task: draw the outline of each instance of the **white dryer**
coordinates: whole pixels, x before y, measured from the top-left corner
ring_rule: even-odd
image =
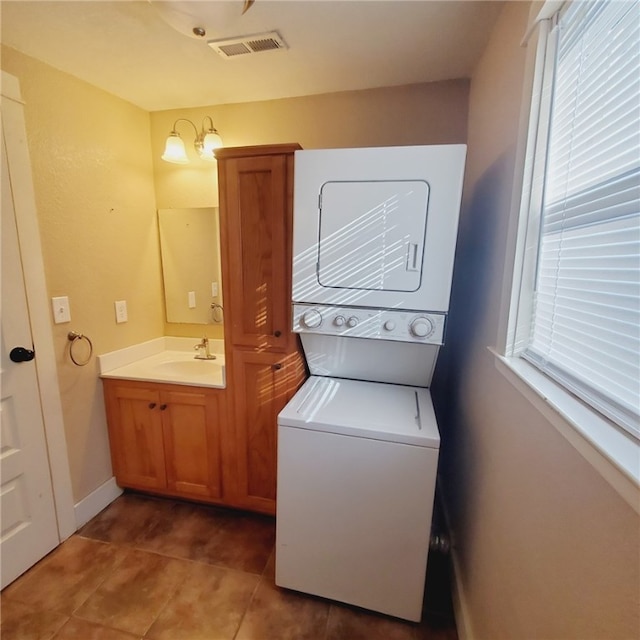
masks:
[[[292,293],[294,331],[299,333],[311,373],[429,387],[439,350],[444,340],[451,284],[466,151],[466,145],[423,146],[296,151],[295,158]]]
[[[295,156],[293,261],[293,302],[299,304],[318,304],[445,313],[448,308],[466,152],[466,145],[421,146],[297,151]]]

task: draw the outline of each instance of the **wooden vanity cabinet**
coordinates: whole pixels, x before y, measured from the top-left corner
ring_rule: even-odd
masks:
[[[227,423],[225,405],[224,390],[110,379],[103,379],[113,468],[118,486],[214,502],[224,502],[224,431]]]
[[[222,149],[217,151],[220,199],[221,261],[224,293],[226,389],[213,389],[149,382],[103,379],[113,467],[119,486],[274,514],[276,502],[277,448],[277,416],[307,376],[298,336],[291,331],[291,285],[294,151],[301,147],[294,144]]]
[[[228,388],[229,407],[235,432],[236,470],[236,505],[265,513],[275,513],[277,444],[277,415],[306,378],[303,356],[298,338],[291,330],[291,284],[294,153],[298,144],[217,149],[220,204],[221,261],[225,306],[225,342],[227,377],[232,383]]]

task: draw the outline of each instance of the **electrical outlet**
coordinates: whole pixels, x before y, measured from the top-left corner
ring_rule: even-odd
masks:
[[[71,321],[69,301],[68,296],[52,297],[52,305],[54,321],[56,324],[69,322]]]
[[[195,291],[189,291],[188,294],[188,308],[195,308],[196,306],[196,298]]]
[[[127,322],[128,318],[127,309],[127,304],[125,300],[120,301],[115,301],[115,305],[116,323],[122,323]]]

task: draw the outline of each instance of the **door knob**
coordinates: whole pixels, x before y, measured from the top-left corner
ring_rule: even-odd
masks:
[[[34,359],[35,355],[35,351],[27,349],[23,347],[16,347],[11,350],[9,356],[12,361],[18,363],[23,362],[30,361]]]

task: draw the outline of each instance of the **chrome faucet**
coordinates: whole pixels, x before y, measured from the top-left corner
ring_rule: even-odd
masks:
[[[209,339],[205,336],[202,341],[195,345],[194,348],[198,353],[193,358],[198,359],[209,360],[216,359],[216,356],[210,352]]]

